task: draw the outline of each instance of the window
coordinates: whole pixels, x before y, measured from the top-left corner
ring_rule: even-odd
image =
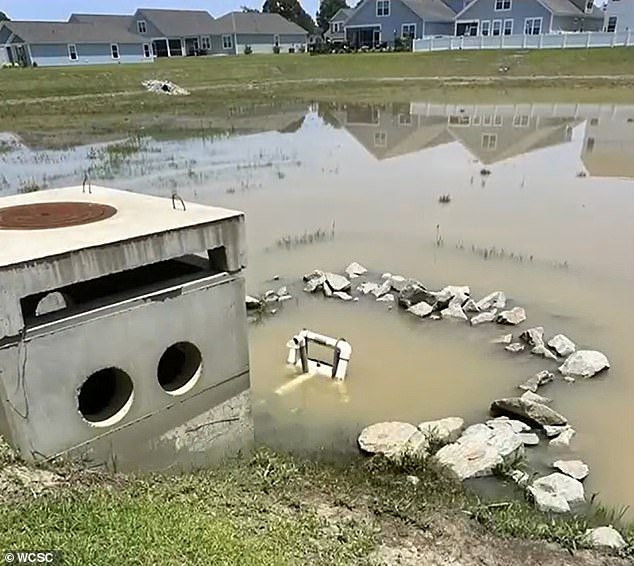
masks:
[[[233,47],[233,39],[231,35],[223,35],[222,38],[222,45],[224,50],[232,49]]]
[[[514,118],[513,123],[514,127],[528,127],[530,122],[530,116],[528,115],[516,115]]]
[[[497,149],[497,134],[483,134],[482,136],[481,145],[482,149],[493,150]]]
[[[140,21],[137,21],[137,27],[138,33],[143,34],[144,34],[148,31],[147,30],[146,22],[142,20],[138,20]]]
[[[398,122],[399,126],[410,126],[412,123],[412,119],[411,114],[399,114],[398,117]]]
[[[616,32],[618,19],[617,16],[610,16],[608,20],[608,22],[606,30],[607,32],[612,33]]]
[[[404,38],[412,38],[412,39],[416,37],[416,24],[403,24],[402,26],[402,30],[401,37]]]
[[[509,36],[513,34],[514,22],[512,19],[507,19],[505,20],[504,21],[504,28],[503,33],[505,36]]]
[[[592,12],[594,7],[594,0],[587,0],[586,2],[586,6],[585,11],[588,12]]]
[[[540,17],[538,18],[527,18],[525,21],[525,29],[524,31],[525,35],[540,35],[542,30],[542,18]]]
[[[449,116],[449,124],[455,126],[469,126],[471,122],[469,115],[462,114],[460,115],[453,115]]]
[[[493,119],[492,115],[485,115],[483,118],[483,125],[486,126],[491,126],[493,121]]]
[[[487,20],[483,20],[482,22],[481,20],[481,35],[484,36],[489,36],[491,32],[491,22]]]
[[[202,36],[201,39],[201,43],[202,49],[206,50],[210,50],[211,48],[211,38],[208,36]]]
[[[593,126],[598,126],[599,124],[599,119],[597,118],[592,118],[590,121],[590,125]]]
[[[503,116],[499,115],[495,115],[494,118],[494,126],[497,127],[502,127],[503,123]]]
[[[331,25],[331,31],[335,33],[339,33],[343,31],[343,22],[332,22]]]
[[[593,152],[595,145],[595,138],[591,137],[590,136],[587,140],[586,145],[586,152],[591,153]]]
[[[118,60],[120,57],[118,44],[111,44],[111,53],[112,57],[114,60]]]
[[[144,58],[150,58],[151,56],[150,44],[143,44],[143,50]]]
[[[507,11],[511,10],[512,1],[510,0],[495,0],[495,11]]]
[[[390,15],[390,0],[377,0],[376,7],[376,17],[386,17]]]
[[[502,20],[495,20],[493,21],[492,34],[494,36],[499,36],[501,35],[502,27]]]
[[[481,123],[481,118],[479,115],[475,115],[472,120],[472,124],[473,126],[477,126],[479,127]]]
[[[279,47],[280,43],[280,36],[277,34],[275,34],[273,38],[273,42],[274,46],[275,46]]]
[[[78,59],[78,54],[77,49],[75,44],[69,44],[68,47],[68,51],[69,59],[72,61],[77,61]]]
[[[374,137],[374,145],[377,147],[386,147],[387,145],[387,133],[383,131],[378,131],[380,132],[375,132]]]

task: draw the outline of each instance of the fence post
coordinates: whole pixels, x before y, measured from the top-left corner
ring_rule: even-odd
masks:
[[[631,43],[631,29],[628,29],[625,44],[625,46],[629,46]]]
[[[502,29],[502,32],[500,36],[500,49],[503,49],[504,45],[504,34]]]
[[[429,41],[429,50],[430,52],[433,51],[433,38],[434,40],[433,36],[432,36]]]
[[[591,44],[591,32],[589,32],[587,33],[586,48],[589,48]]]
[[[541,49],[542,49],[543,45],[543,42],[544,34],[540,34],[538,44],[538,48]]]
[[[463,50],[464,48],[464,35],[462,36],[461,37],[460,49]]]
[[[567,47],[567,34],[565,33],[563,34],[562,49]]]
[[[617,36],[616,30],[615,32],[612,36],[611,41],[611,47],[614,47],[616,43],[616,34]]]

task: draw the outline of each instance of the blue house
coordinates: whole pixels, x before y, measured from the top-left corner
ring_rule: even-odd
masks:
[[[344,27],[347,41],[354,47],[371,46],[386,43],[392,46],[397,38],[407,38],[418,39],[426,36],[443,35],[452,35],[454,31],[454,22],[458,8],[464,6],[463,0],[450,0],[446,2],[442,0],[362,0],[345,22]]]
[[[11,21],[0,24],[0,47],[6,60],[26,66],[64,66],[86,64],[138,63],[154,60],[150,48],[145,45],[142,38],[118,26],[57,22]]]
[[[550,33],[591,31],[602,31],[604,13],[595,6],[593,0],[474,0],[456,15],[455,35],[464,36],[537,35]]]

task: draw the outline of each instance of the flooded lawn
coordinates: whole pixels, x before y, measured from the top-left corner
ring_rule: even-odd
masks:
[[[62,151],[28,147],[18,137],[0,136],[0,195],[79,183],[88,169],[94,183],[166,196],[175,191],[184,199],[246,211],[249,251],[248,290],[255,295],[286,284],[294,298],[251,331],[251,354],[256,432],[259,441],[279,448],[330,454],[356,450],[355,437],[363,426],[381,420],[423,421],[453,415],[481,423],[493,399],[518,394],[517,385],[536,372],[557,366],[531,354],[514,355],[489,342],[507,329],[490,323],[474,328],[450,321],[421,321],[366,297],[353,304],[302,293],[301,275],[316,268],[339,272],[354,259],[369,268],[375,281],[384,271],[416,278],[433,290],[448,285],[470,285],[475,298],[503,289],[514,304],[525,306],[529,319],[523,326],[545,326],[547,337],[563,332],[583,348],[600,350],[609,357],[612,369],[594,379],[569,384],[559,379],[540,390],[578,431],[568,450],[536,449],[530,459],[543,466],[563,456],[583,459],[592,469],[585,490],[611,506],[634,505],[634,357],[630,350],[634,337],[634,107],[566,105],[432,105],[422,101],[409,104],[292,106],[243,111],[219,118],[210,132],[171,140],[140,137],[99,142]],[[354,353],[344,386],[316,377],[280,397],[274,391],[293,375],[285,366],[287,340],[304,327],[350,341]]]

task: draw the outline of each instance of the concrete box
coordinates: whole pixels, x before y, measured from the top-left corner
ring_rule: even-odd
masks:
[[[89,193],[81,186],[0,198],[0,432],[29,460],[66,455],[99,465],[124,457],[124,467],[134,467],[134,460],[171,447],[173,452],[187,450],[189,441],[200,446],[201,428],[211,428],[204,451],[212,454],[217,444],[222,455],[247,448],[253,442],[249,400],[249,360],[242,271],[245,266],[244,221],[243,213],[96,187]],[[224,418],[192,427],[187,423],[200,421],[201,416],[220,412]]]

